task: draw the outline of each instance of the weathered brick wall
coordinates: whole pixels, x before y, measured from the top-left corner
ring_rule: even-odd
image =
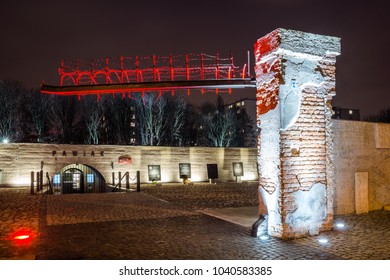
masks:
[[[282,29],[278,29],[256,41],[255,47],[258,125],[260,132],[258,147],[259,177],[259,188],[268,209],[268,233],[274,236],[286,238],[317,234],[321,231],[332,228],[333,208],[334,176],[332,155],[333,147],[333,139],[330,101],[335,94],[335,67],[336,57],[340,52],[340,42],[338,38]]]
[[[112,183],[112,171],[118,176],[118,172],[130,172],[130,177],[134,178],[137,170],[141,171],[141,182],[148,182],[148,165],[161,165],[162,182],[179,182],[179,163],[191,163],[192,181],[208,181],[206,164],[218,164],[219,179],[225,181],[234,180],[232,169],[232,162],[243,162],[244,172],[243,180],[257,180],[256,149],[236,148],[212,148],[190,147],[154,147],[140,146],[74,145],[36,144],[0,144],[0,168],[2,185],[29,185],[31,171],[37,172],[41,170],[41,162],[43,162],[43,172],[48,172],[52,175],[67,165],[76,163],[89,165],[97,169],[104,177],[107,183]],[[129,155],[132,159],[132,164],[118,164],[118,158],[122,155]]]

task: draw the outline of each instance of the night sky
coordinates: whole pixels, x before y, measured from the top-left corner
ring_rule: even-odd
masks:
[[[388,89],[390,60],[389,50],[390,42],[390,16],[386,1],[381,0],[359,1],[331,0],[327,1],[307,0],[263,0],[215,1],[209,0],[187,1],[180,0],[148,1],[111,0],[107,1],[77,0],[55,1],[34,0],[36,1],[2,1],[0,12],[0,79],[13,79],[22,81],[28,88],[39,88],[43,79],[46,84],[59,84],[57,69],[61,59],[96,58],[143,55],[141,56],[193,53],[219,53],[227,57],[232,50],[236,64],[241,65],[246,62],[247,50],[253,51],[253,45],[255,41],[278,27],[340,37],[342,41],[342,52],[337,61],[337,95],[334,99],[333,105],[360,109],[362,115],[377,113],[382,108],[390,106],[390,90]],[[255,97],[255,89],[243,92],[235,91],[226,101],[238,99],[243,96]],[[201,95],[192,95],[193,102],[197,102]]]

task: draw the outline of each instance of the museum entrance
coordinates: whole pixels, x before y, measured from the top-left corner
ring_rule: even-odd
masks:
[[[98,193],[106,191],[106,182],[104,178],[100,172],[96,169],[91,166],[83,164],[73,164],[66,166],[54,175],[53,180],[53,187],[55,194],[61,194],[84,193]]]
[[[84,175],[82,171],[77,169],[71,168],[73,169],[69,169],[63,173],[62,180],[63,181],[62,188],[62,192],[63,194],[70,193],[83,193],[84,191],[83,176]]]

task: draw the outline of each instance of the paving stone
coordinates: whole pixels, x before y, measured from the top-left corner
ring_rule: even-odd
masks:
[[[390,211],[376,211],[365,214],[336,216],[335,220],[344,222],[346,226],[341,230],[335,230],[320,234],[330,240],[326,246],[318,243],[319,236],[290,240],[282,240],[271,237],[265,241],[250,236],[250,228],[231,223],[199,212],[198,209],[223,207],[254,206],[258,202],[251,196],[258,191],[256,183],[237,184],[225,183],[214,185],[205,184],[190,186],[183,186],[172,184],[159,187],[151,186],[142,186],[142,193],[127,193],[81,194],[54,196],[41,194],[32,196],[24,189],[0,189],[0,218],[2,222],[0,226],[0,259],[21,259],[33,256],[38,259],[206,259],[333,259],[390,259]],[[26,247],[18,247],[6,237],[14,230],[23,226],[30,227],[38,233],[32,244]]]

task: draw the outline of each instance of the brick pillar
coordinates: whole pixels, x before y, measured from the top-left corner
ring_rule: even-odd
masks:
[[[324,36],[291,30],[278,29],[257,40],[254,47],[255,53],[255,66],[257,89],[257,124],[259,128],[258,151],[259,181],[259,191],[268,209],[268,234],[282,238],[291,238],[317,234],[321,231],[331,229],[333,217],[333,197],[334,181],[332,156],[333,152],[333,140],[331,124],[332,109],[330,102],[335,93],[335,70],[336,56],[340,54],[340,38]]]

